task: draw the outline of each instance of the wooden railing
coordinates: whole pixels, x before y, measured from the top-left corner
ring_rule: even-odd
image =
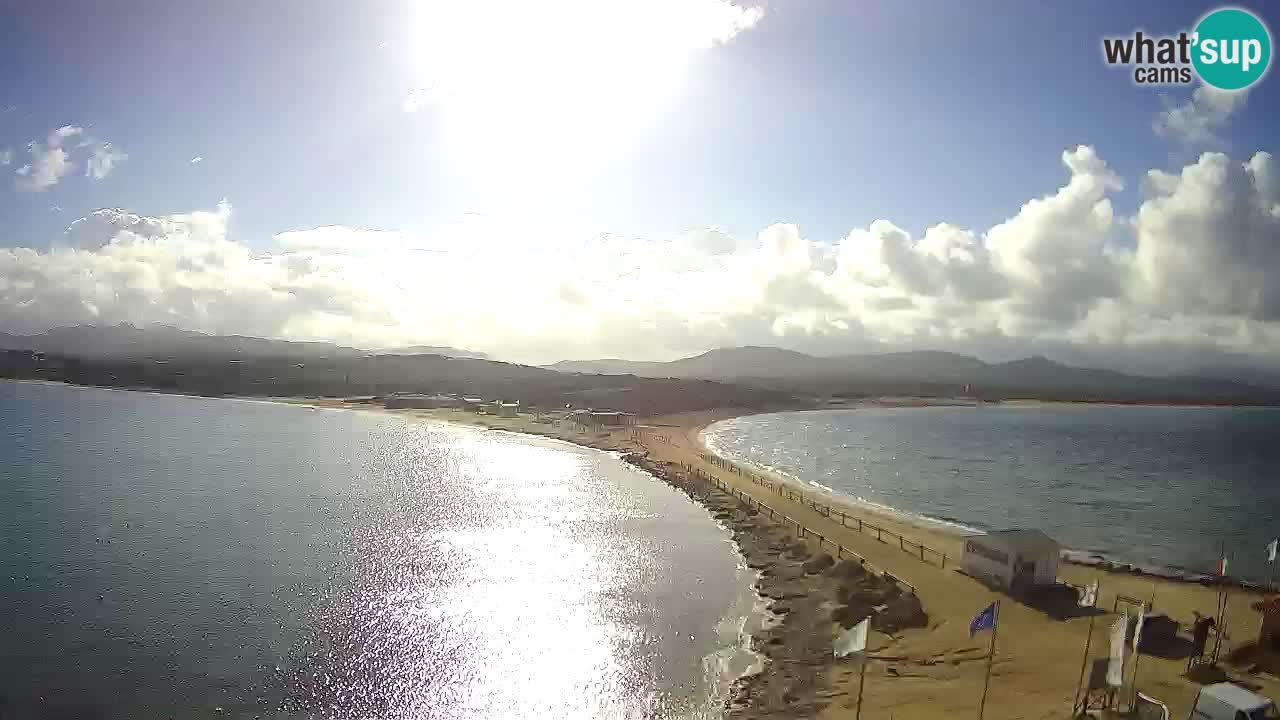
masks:
[[[719,478],[691,465],[681,464],[687,474],[702,484],[704,488],[715,488],[735,499],[742,505],[768,516],[771,520],[781,523],[784,528],[794,528],[798,538],[816,540],[820,550],[830,550],[836,559],[850,559],[856,561],[868,571],[898,585],[911,594],[916,594],[916,589],[913,584],[876,566],[860,554],[843,546],[824,535],[809,528],[799,521],[748,494],[730,486]]]
[[[900,550],[919,558],[920,561],[946,568],[948,557],[946,553],[909,539],[894,531],[822,501],[782,482],[765,477],[711,453],[699,452],[700,458],[708,464],[748,479],[771,492],[810,508],[828,518],[838,518],[841,525],[847,528],[856,529],[861,533],[874,534],[879,542],[891,545],[897,544]]]

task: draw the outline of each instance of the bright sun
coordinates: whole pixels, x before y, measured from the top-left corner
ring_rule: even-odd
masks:
[[[422,87],[407,100],[407,108],[435,111],[454,172],[501,206],[534,203],[556,193],[568,193],[660,117],[682,84],[691,54],[727,40],[758,22],[762,11],[719,0],[557,0],[540,2],[505,0],[421,0],[415,28],[415,53]]]

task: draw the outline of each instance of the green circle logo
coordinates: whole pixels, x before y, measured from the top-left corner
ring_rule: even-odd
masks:
[[[1257,82],[1266,73],[1271,55],[1271,37],[1263,22],[1248,11],[1235,8],[1223,8],[1210,13],[1200,20],[1194,31],[1193,65],[1205,84],[1224,90],[1241,90]]]

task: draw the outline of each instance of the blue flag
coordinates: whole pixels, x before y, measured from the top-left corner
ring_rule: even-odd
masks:
[[[979,632],[987,630],[993,630],[996,622],[996,603],[993,602],[972,619],[970,626],[970,636],[973,637]]]

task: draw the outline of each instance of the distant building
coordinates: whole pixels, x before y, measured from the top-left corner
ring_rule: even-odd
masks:
[[[636,415],[631,413],[603,410],[578,410],[569,414],[568,419],[581,426],[593,428],[619,427],[636,425]]]
[[[484,401],[482,398],[473,396],[464,396],[462,399],[462,406],[465,411],[472,412],[483,412],[484,408]]]
[[[385,397],[384,406],[388,409],[431,409],[453,407],[460,407],[463,403],[457,398],[452,396],[439,394],[433,395],[410,393],[396,393]]]
[[[510,418],[514,418],[518,416],[519,408],[519,401],[511,402],[495,401],[493,404],[493,414],[499,417]]]
[[[1060,544],[1039,530],[1010,529],[965,538],[960,564],[963,571],[972,576],[986,580],[1001,588],[1009,590],[1021,590],[1034,585],[1048,585],[1057,582],[1057,565],[1060,553]]]

